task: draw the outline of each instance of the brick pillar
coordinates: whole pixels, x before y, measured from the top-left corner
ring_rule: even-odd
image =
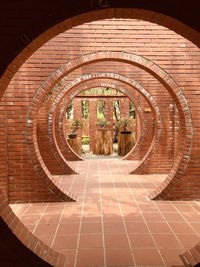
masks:
[[[90,144],[90,151],[94,151],[93,150],[95,139],[96,125],[97,119],[97,99],[90,99],[89,102],[89,128]]]
[[[120,102],[120,114],[121,118],[128,118],[129,116],[129,100],[130,102],[129,98],[122,98]]]
[[[82,120],[82,103],[81,99],[77,98],[74,98],[73,101],[73,120],[79,119],[77,120]],[[79,128],[77,131],[77,140],[79,145],[81,146],[82,144],[82,128]]]

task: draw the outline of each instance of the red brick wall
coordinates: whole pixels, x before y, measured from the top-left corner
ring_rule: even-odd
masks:
[[[139,54],[149,58],[166,70],[175,78],[182,87],[187,86],[187,92],[198,85],[199,79],[196,75],[195,69],[198,68],[197,61],[198,50],[188,41],[168,30],[156,25],[147,22],[114,20],[113,22],[107,21],[90,23],[92,28],[90,32],[89,28],[89,24],[74,28],[68,32],[64,33],[53,39],[31,56],[14,77],[6,93],[12,95],[11,99],[7,98],[15,107],[17,102],[21,103],[18,115],[20,117],[21,123],[16,130],[24,125],[25,129],[26,121],[25,117],[30,102],[36,90],[52,71],[56,70],[60,65],[80,55],[97,50],[122,50]],[[173,102],[169,95],[155,78],[140,69],[124,64],[122,69],[122,64],[110,62],[93,64],[92,70],[90,66],[82,68],[74,74],[85,73],[95,71],[110,70],[121,73],[138,81],[148,89],[155,98],[160,107],[162,117],[165,123],[165,118],[169,117],[168,105]],[[170,154],[172,149],[172,142],[169,140],[166,148],[166,138],[169,134],[170,130],[170,125],[164,124],[164,134],[161,141],[163,147],[159,152],[162,158],[158,157],[159,161],[163,160],[160,165],[167,169],[174,163]],[[15,167],[16,171],[23,181],[23,174],[26,169],[30,170],[31,166],[30,162],[25,164],[21,157],[15,166],[23,166],[23,168]],[[9,114],[8,120],[14,120],[13,114]],[[24,135],[22,134],[20,139],[23,144]],[[62,41],[67,39],[67,47]],[[24,143],[26,154],[28,155],[27,147]],[[73,73],[69,79],[73,80]],[[11,164],[9,160],[9,169],[11,168]],[[21,150],[17,153],[21,156]],[[185,74],[181,75],[184,69]],[[9,148],[9,153],[13,151]],[[162,100],[159,96],[162,95]]]

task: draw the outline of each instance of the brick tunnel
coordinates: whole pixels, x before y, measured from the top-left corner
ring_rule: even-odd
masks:
[[[199,134],[200,108],[198,104],[200,79],[199,65],[200,53],[199,48],[200,40],[198,14],[194,3],[192,15],[183,11],[177,14],[175,4],[169,3],[164,7],[159,3],[120,1],[86,1],[77,6],[59,0],[60,5],[45,2],[28,6],[24,0],[18,3],[21,10],[20,17],[17,11],[17,4],[2,2],[3,17],[2,26],[2,62],[1,67],[0,132],[1,136],[0,175],[1,251],[0,266],[67,266],[71,267],[108,266],[198,266],[200,259],[199,241],[200,237],[200,171]],[[114,101],[120,103],[120,117],[130,117],[130,103],[134,104],[134,122],[131,131],[135,131],[135,140],[128,152],[119,157],[119,146],[122,146],[123,135],[118,135],[118,155],[114,154],[113,127],[118,119],[114,114]],[[104,117],[111,123],[105,131],[109,140],[109,155],[98,156],[96,152],[100,136],[104,134],[98,127],[98,101],[104,101]],[[73,107],[73,118],[83,120],[83,101],[89,101],[88,118],[85,122],[86,128],[78,130],[78,141],[73,148],[74,140],[69,141],[70,121],[67,117],[67,109],[70,103]],[[84,156],[82,146],[84,131],[89,139],[90,156]],[[115,95],[97,95],[97,92],[108,88]],[[192,7],[185,1],[181,1],[182,5]],[[84,93],[95,89],[94,95]]]

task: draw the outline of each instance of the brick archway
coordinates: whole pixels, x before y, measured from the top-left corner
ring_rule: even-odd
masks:
[[[75,87],[73,91],[82,90],[86,90],[91,89],[95,87],[108,87],[119,91],[124,93],[126,91],[127,96],[129,97],[131,101],[133,101],[140,120],[140,125],[141,131],[139,135],[138,136],[137,141],[134,147],[133,148],[123,159],[140,160],[139,155],[137,155],[137,153],[141,144],[145,138],[146,133],[144,126],[144,114],[140,105],[138,105],[136,96],[132,94],[131,89],[134,89],[123,83],[119,85],[118,84],[114,84],[113,80],[109,81],[111,80],[98,79],[97,77],[97,79],[89,81],[85,81],[79,85]],[[63,124],[63,120],[64,114],[66,107],[69,103],[69,99],[65,96],[63,100],[61,102],[55,115],[55,121],[57,122],[54,130],[60,133],[56,134],[57,138],[59,137],[63,148],[64,147],[66,146],[66,140],[63,134],[64,133]],[[61,151],[61,147],[60,145],[60,149]]]
[[[170,75],[165,72],[162,68],[155,64],[151,61],[143,57],[139,56],[135,54],[131,54],[124,52],[115,52],[110,51],[106,52],[98,52],[85,55],[70,62],[63,66],[49,77],[43,84],[39,89],[30,108],[28,117],[28,121],[34,122],[31,123],[29,129],[29,136],[35,136],[36,125],[34,121],[34,117],[39,107],[44,100],[45,94],[52,89],[57,82],[72,71],[85,65],[95,62],[103,61],[108,60],[114,61],[125,62],[131,65],[137,66],[144,70],[148,72],[161,82],[161,83],[168,91],[174,100],[176,104],[179,111],[182,130],[182,135],[181,140],[183,144],[182,149],[180,149],[178,157],[176,159],[174,166],[170,172],[166,180],[158,190],[154,193],[154,197],[161,198],[170,198],[170,195],[176,185],[183,175],[188,163],[191,151],[193,130],[192,122],[188,105],[184,95],[182,91],[177,84]],[[41,165],[38,166],[41,174],[43,171]],[[29,148],[33,151],[34,147],[33,146]],[[32,145],[36,144],[36,139],[32,144]],[[35,152],[38,153],[37,146]],[[35,158],[39,157],[39,154]],[[173,183],[170,182],[173,180]]]
[[[148,91],[135,81],[128,78],[119,74],[113,73],[95,73],[83,75],[74,80],[70,83],[69,83],[60,91],[52,104],[52,108],[50,109],[49,116],[49,129],[50,139],[53,147],[52,149],[58,148],[58,146],[56,138],[55,131],[58,127],[54,127],[54,113],[58,106],[65,96],[69,95],[68,101],[71,101],[73,97],[83,91],[83,89],[76,90],[76,86],[78,85],[91,80],[95,80],[99,78],[104,79],[118,80],[132,87],[140,93],[147,101],[151,107],[155,120],[155,132],[151,144],[144,157],[139,164],[135,167],[134,173],[141,173],[153,156],[159,142],[161,135],[161,129],[162,127],[160,114],[159,109],[155,101]],[[131,99],[131,93],[126,90],[121,91],[126,94]],[[64,120],[62,116],[60,122]],[[62,139],[63,141],[64,137],[63,135]]]
[[[21,52],[11,63],[8,68],[3,75],[1,79],[1,88],[2,90],[1,92],[2,94],[14,74],[22,64],[32,53],[53,36],[65,30],[65,26],[62,22],[51,29],[47,32],[43,34],[36,39]],[[150,11],[138,10],[135,14],[137,13],[139,19],[144,19],[161,24],[172,29],[181,34],[199,46],[199,34],[183,24],[178,21],[171,18],[155,12]],[[121,18],[125,13],[127,13],[126,17],[135,17],[134,13],[129,9],[125,10],[125,9],[116,10],[114,9],[109,11],[114,17],[118,14]],[[91,19],[99,18],[99,19],[103,17],[105,12],[110,13],[106,10],[96,11],[94,12],[99,12],[98,16],[80,15],[81,18],[78,23],[84,22],[88,20],[88,17],[91,17]],[[46,256],[46,261],[51,262],[51,256],[48,249]],[[66,23],[69,28],[73,25],[73,20],[66,21]],[[16,232],[14,232],[21,240],[23,238]],[[21,44],[21,49],[27,45],[25,44]],[[16,51],[11,57],[11,59],[15,57]],[[9,221],[7,221],[8,225],[12,228]],[[33,247],[30,248],[34,251],[36,250]],[[3,158],[2,165],[5,163]],[[40,254],[37,254],[41,257],[44,257]],[[57,266],[56,262],[53,263]],[[2,139],[6,141],[6,138]]]

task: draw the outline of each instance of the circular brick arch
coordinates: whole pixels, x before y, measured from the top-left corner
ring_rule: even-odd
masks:
[[[52,104],[52,107],[49,112],[49,130],[50,138],[52,145],[58,149],[58,145],[57,143],[55,131],[58,127],[55,127],[55,118],[54,114],[62,100],[63,100],[65,96],[69,96],[68,99],[68,103],[78,94],[85,90],[84,88],[78,89],[77,91],[76,86],[91,80],[95,80],[100,78],[103,79],[107,79],[120,81],[128,85],[139,92],[146,100],[150,106],[152,110],[154,117],[155,124],[154,131],[154,135],[150,147],[144,157],[139,163],[134,170],[134,173],[138,173],[142,172],[142,169],[146,166],[153,156],[159,142],[161,135],[162,124],[159,109],[154,99],[148,91],[138,83],[135,81],[119,74],[115,73],[94,73],[90,74],[86,74],[81,76],[69,83],[60,91]],[[132,97],[130,92],[124,89],[118,90],[125,94],[131,99]],[[63,120],[63,116],[60,121],[61,123]],[[64,139],[64,136],[61,138]],[[56,145],[53,144],[56,143]]]
[[[105,18],[111,18],[115,17],[122,18],[136,18],[146,20],[166,27],[180,34],[191,41],[198,46],[200,46],[200,34],[194,30],[179,21],[175,19],[156,12],[146,10],[138,9],[122,8],[118,9],[112,8],[114,9],[109,9],[94,11],[90,13],[86,13],[76,17],[67,19],[67,20],[56,25],[47,31],[42,34],[28,45],[15,58],[8,66],[0,80],[1,90],[0,96],[2,96],[7,86],[15,74],[23,63],[27,59],[41,46],[53,37],[67,29],[69,29],[76,25],[80,25],[82,23],[100,19]],[[191,148],[192,130],[187,132],[188,136],[188,144],[189,144],[188,149],[183,149],[185,152],[185,156],[183,153],[180,155],[182,160],[186,156],[186,163],[188,162]],[[155,195],[159,194],[169,185],[171,180],[174,178],[173,172],[166,182]],[[46,253],[46,261],[52,264],[51,255],[48,250]],[[188,122],[184,122],[186,123],[192,128],[190,112],[188,112],[189,115]],[[178,173],[178,168],[174,169],[175,172],[177,172],[177,176],[175,180],[180,178],[182,172]],[[16,232],[14,232],[17,237],[21,240],[24,239]],[[183,167],[180,167],[180,170],[184,170],[187,164],[183,164]],[[11,229],[10,222],[6,221]],[[35,251],[34,247],[29,247],[34,251]],[[54,265],[59,266],[55,261]],[[186,108],[188,111],[187,102],[186,104]],[[180,164],[181,160],[179,160],[178,167]],[[40,254],[41,259],[44,256]],[[185,102],[184,97],[182,102]],[[15,54],[14,52],[13,57],[14,59]],[[166,191],[166,196],[168,195]]]
[[[106,82],[100,79],[96,80],[96,78],[94,82],[92,79],[92,83],[91,85],[91,81],[86,82],[86,80],[82,85],[81,83],[81,87],[82,91],[94,88],[95,87],[103,87],[101,88],[108,87],[117,90],[121,92],[125,92],[126,90],[126,94],[130,99],[130,100],[134,102],[135,107],[140,120],[140,128],[141,130],[136,142],[133,148],[123,159],[127,159],[136,160],[139,158],[134,158],[133,153],[138,151],[140,146],[144,139],[147,133],[144,128],[144,114],[141,108],[138,104],[136,98],[136,97],[131,94],[130,89],[134,89],[127,85],[123,84],[118,85],[113,83],[113,81],[108,80]],[[66,108],[69,103],[69,101],[68,97],[65,97],[60,104],[61,105],[58,106],[63,108],[59,108],[56,112],[55,117],[59,117],[57,123],[54,130],[60,133],[55,135],[58,139],[58,134],[61,141],[62,145],[62,147],[64,147],[69,144],[66,144],[66,139],[64,135],[64,124],[63,126],[64,115]],[[75,91],[77,91],[77,87],[74,87]]]
[[[0,215],[1,217],[9,227],[12,231],[24,245],[32,251],[39,257],[53,266],[61,267],[66,265],[67,259],[65,255],[63,255],[49,247],[45,244],[39,239],[31,233],[27,227],[23,224],[13,211],[9,205],[8,201],[5,198],[4,193],[3,195],[0,189]]]
[[[174,18],[165,15],[161,13],[149,10],[143,9],[132,8],[130,3],[130,8],[125,7],[119,8],[107,8],[99,10],[96,10],[71,17],[57,24],[41,34],[36,38],[21,51],[13,60],[8,66],[1,78],[0,82],[2,88],[0,92],[1,96],[12,78],[24,62],[26,60],[38,49],[44,44],[52,38],[57,35],[65,31],[81,24],[86,23],[97,20],[117,18],[132,19],[138,19],[151,22],[165,27],[179,34],[189,40],[200,48],[200,33],[185,24]]]
[[[171,76],[160,67],[148,59],[138,55],[125,52],[116,52],[111,51],[103,52],[97,52],[82,56],[69,62],[53,73],[41,86],[35,96],[29,111],[27,121],[32,123],[28,123],[29,129],[29,136],[34,138],[33,143],[31,143],[30,150],[36,153],[35,160],[40,157],[37,146],[35,130],[36,128],[36,123],[33,118],[37,116],[37,111],[42,104],[46,95],[64,76],[81,67],[95,62],[104,61],[113,61],[124,62],[138,67],[146,71],[156,78],[168,91],[177,105],[180,117],[180,123],[182,131],[181,140],[183,144],[179,151],[178,157],[176,158],[175,163],[164,183],[154,192],[154,197],[166,198],[170,191],[183,174],[187,166],[191,154],[193,130],[190,112],[187,101],[181,89]],[[44,173],[40,162],[38,162],[39,173]]]

